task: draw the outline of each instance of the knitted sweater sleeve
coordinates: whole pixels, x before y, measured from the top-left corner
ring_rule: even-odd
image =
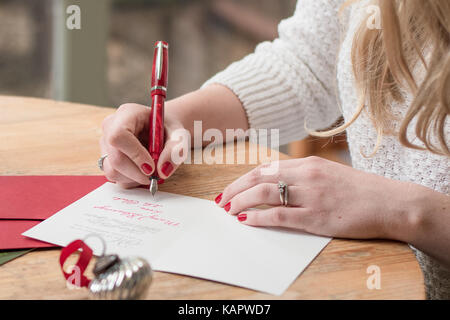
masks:
[[[281,22],[278,27],[279,37],[271,42],[264,42],[258,45],[253,53],[230,65],[207,81],[202,87],[215,83],[224,85],[233,91],[240,100],[246,112],[250,127],[255,128],[280,129],[280,145],[304,138],[307,134],[304,128],[304,122],[309,129],[323,129],[332,124],[341,114],[335,94],[335,64],[340,42],[339,35],[340,25],[338,13],[342,0],[299,0],[293,16]]]

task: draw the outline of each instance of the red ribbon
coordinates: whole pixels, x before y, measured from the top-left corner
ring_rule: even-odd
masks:
[[[92,249],[85,244],[82,240],[75,240],[61,250],[60,258],[59,260],[62,272],[67,281],[73,285],[80,287],[86,287],[90,285],[91,280],[86,277],[84,273],[92,257],[93,253]],[[65,262],[69,256],[75,252],[80,249],[82,249],[78,260],[75,266],[70,274],[66,272],[63,267]]]

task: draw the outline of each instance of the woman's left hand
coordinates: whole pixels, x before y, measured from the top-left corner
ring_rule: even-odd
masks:
[[[223,193],[216,198],[216,202],[232,215],[238,215],[238,220],[245,224],[253,226],[278,226],[298,229],[315,234],[334,237],[351,238],[389,238],[394,239],[400,236],[399,232],[403,219],[407,219],[408,204],[408,191],[412,184],[393,180],[373,174],[363,172],[341,164],[316,157],[279,161],[277,173],[268,175],[262,170],[269,165],[263,165],[249,172],[226,187]],[[280,180],[288,184],[289,202],[287,207],[281,206],[280,195],[277,184]],[[249,209],[262,205],[269,205],[274,207],[267,209]]]

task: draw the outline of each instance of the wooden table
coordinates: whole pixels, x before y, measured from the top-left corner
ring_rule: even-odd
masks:
[[[334,239],[280,298],[274,296],[224,284],[168,273],[156,272],[152,286],[146,297],[150,299],[368,299],[424,299],[424,291],[422,274],[413,254],[406,244],[389,241],[359,241]],[[101,122],[104,117],[114,112],[115,109],[29,98],[0,96],[0,175],[84,175],[101,174],[96,165],[99,154],[98,140],[101,134]],[[86,290],[68,290],[58,267],[59,249],[44,249],[31,252],[0,267],[0,299],[86,299]],[[231,181],[251,169],[254,165],[184,165],[174,176],[161,186],[162,190],[211,200]],[[368,290],[366,283],[369,276],[366,272],[369,265],[378,265],[381,270],[381,290]],[[287,159],[286,155],[280,154],[280,159]]]

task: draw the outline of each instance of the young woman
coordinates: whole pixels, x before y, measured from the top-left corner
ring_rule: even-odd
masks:
[[[450,0],[384,0],[372,1],[304,0],[298,2],[294,16],[280,23],[278,40],[261,43],[253,53],[214,76],[201,89],[168,102],[165,113],[167,141],[159,162],[155,164],[144,147],[150,109],[145,106],[133,104],[122,105],[115,114],[104,120],[104,134],[100,143],[103,154],[107,154],[104,164],[105,176],[126,188],[148,183],[148,176],[156,169],[161,177],[168,178],[178,166],[170,160],[171,149],[178,143],[171,136],[176,129],[184,128],[193,133],[193,120],[203,120],[203,128],[227,129],[270,128],[280,129],[280,144],[304,138],[308,134],[330,136],[346,130],[352,158],[353,168],[315,157],[280,161],[277,174],[263,175],[260,167],[235,180],[217,197],[216,202],[230,214],[237,215],[239,222],[254,226],[282,226],[333,237],[352,238],[383,238],[404,241],[412,246],[423,270],[428,298],[450,299],[450,205],[449,196],[450,158],[449,144],[450,124],[447,119],[450,112]],[[289,195],[288,206],[280,206],[279,181],[287,182]],[[320,131],[334,123],[342,114],[346,124],[330,131]],[[270,204],[273,208],[262,210],[246,210],[262,204]]]

